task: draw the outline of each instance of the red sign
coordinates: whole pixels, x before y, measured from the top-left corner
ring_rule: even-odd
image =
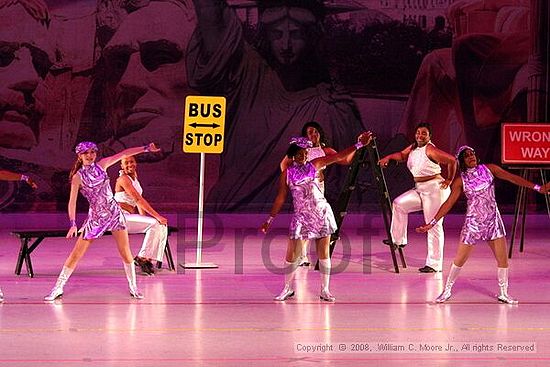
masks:
[[[550,164],[550,123],[504,123],[502,126],[502,164]]]

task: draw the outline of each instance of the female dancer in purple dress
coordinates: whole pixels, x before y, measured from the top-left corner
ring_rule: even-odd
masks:
[[[43,300],[52,301],[63,295],[63,288],[78,263],[94,239],[101,237],[105,231],[111,231],[117,244],[118,250],[123,260],[125,272],[128,280],[130,295],[135,298],[140,299],[144,296],[137,290],[135,270],[133,263],[133,257],[130,250],[128,235],[125,224],[125,220],[121,210],[113,195],[106,169],[124,158],[145,152],[156,152],[161,151],[152,143],[143,147],[130,148],[112,156],[104,158],[96,162],[98,148],[94,142],[80,142],[75,149],[78,158],[70,174],[71,188],[68,210],[70,227],[66,237],[70,238],[80,233],[75,246],[66,261],[53,289]],[[76,202],[79,189],[89,202],[89,209],[88,216],[81,228],[77,229],[76,220]]]
[[[506,180],[516,185],[532,188],[536,191],[543,194],[548,192],[548,184],[542,187],[508,172],[493,164],[479,164],[473,148],[467,146],[463,146],[458,149],[456,156],[460,171],[460,176],[455,178],[451,186],[451,195],[441,206],[439,210],[429,223],[417,228],[417,232],[426,232],[448,213],[458,199],[461,193],[465,193],[467,200],[467,210],[465,222],[461,232],[459,246],[449,273],[444,290],[434,301],[440,303],[447,301],[451,296],[451,290],[457,278],[462,267],[465,263],[478,240],[487,241],[497,261],[498,271],[497,270],[499,290],[498,301],[510,304],[515,304],[519,302],[507,294],[508,284],[508,260],[506,250],[505,228],[495,200],[494,181],[495,177]]]
[[[3,181],[24,181],[34,189],[38,188],[37,187],[36,183],[28,176],[24,174],[21,174],[5,170],[0,170],[0,180]],[[0,303],[4,301],[4,295],[1,289],[0,290]]]
[[[337,154],[337,151],[328,145],[328,140],[325,133],[320,124],[314,121],[309,121],[304,124],[301,131],[301,136],[306,138],[313,144],[308,150],[308,160],[310,161],[316,158]],[[309,241],[303,241],[302,244],[301,254],[299,257],[299,266],[309,266],[310,262],[307,255],[308,253]],[[321,167],[316,173],[316,179],[320,188],[322,193],[325,194],[325,184],[324,169],[327,167]],[[293,160],[286,155],[280,164],[281,172],[287,168],[292,164]],[[349,165],[352,163],[354,155],[348,155],[346,158],[335,163],[343,165]]]
[[[291,140],[287,155],[295,161],[285,170],[280,175],[278,193],[273,205],[270,216],[261,227],[262,232],[266,233],[275,217],[283,205],[289,190],[292,194],[294,211],[290,227],[289,240],[286,253],[286,264],[285,285],[282,291],[275,299],[279,301],[283,301],[293,296],[292,282],[298,263],[298,257],[301,252],[302,242],[309,239],[315,239],[322,281],[322,288],[320,294],[320,299],[329,302],[335,302],[335,297],[329,292],[329,281],[331,264],[329,254],[329,244],[330,236],[337,229],[334,215],[319,186],[315,173],[321,168],[342,160],[370,142],[373,133],[365,132],[359,136],[358,143],[334,155],[320,157],[308,162],[308,150],[313,144],[304,137],[298,137]]]

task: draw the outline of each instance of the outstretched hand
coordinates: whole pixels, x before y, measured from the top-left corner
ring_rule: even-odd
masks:
[[[378,161],[379,166],[383,168],[386,168],[388,165],[390,160],[388,156],[387,156],[383,158]]]
[[[546,183],[545,185],[541,186],[541,188],[539,192],[542,194],[548,194],[550,191],[550,182]]]
[[[35,181],[32,178],[28,178],[26,181],[26,183],[30,186],[31,186],[32,189],[37,189],[38,187],[38,186]]]
[[[149,143],[146,148],[146,151],[149,152],[156,153],[161,151],[161,149],[156,146],[155,143]]]
[[[364,132],[359,135],[357,140],[364,146],[368,145],[372,141],[373,135],[374,134],[370,131],[365,131],[367,132]]]

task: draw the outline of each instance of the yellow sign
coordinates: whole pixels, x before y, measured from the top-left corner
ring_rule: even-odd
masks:
[[[226,108],[226,98],[221,96],[220,97],[204,96],[187,96],[185,103],[185,110],[183,136],[183,151],[186,153],[223,153],[225,120]]]

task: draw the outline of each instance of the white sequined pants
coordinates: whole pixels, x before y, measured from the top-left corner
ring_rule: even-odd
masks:
[[[393,242],[399,245],[407,244],[408,213],[419,211],[423,211],[425,223],[429,223],[433,218],[439,209],[442,203],[447,199],[450,194],[450,188],[440,189],[441,178],[436,178],[432,180],[415,184],[415,188],[408,191],[399,196],[393,201],[391,231]],[[427,247],[428,251],[426,261],[426,265],[431,267],[437,271],[442,271],[444,241],[443,218],[427,233]]]
[[[129,234],[145,233],[145,235],[142,246],[138,255],[140,257],[149,258],[158,261],[162,261],[167,238],[167,225],[162,225],[155,219],[151,217],[138,214],[130,214],[124,211],[124,215],[126,219],[126,226]]]

